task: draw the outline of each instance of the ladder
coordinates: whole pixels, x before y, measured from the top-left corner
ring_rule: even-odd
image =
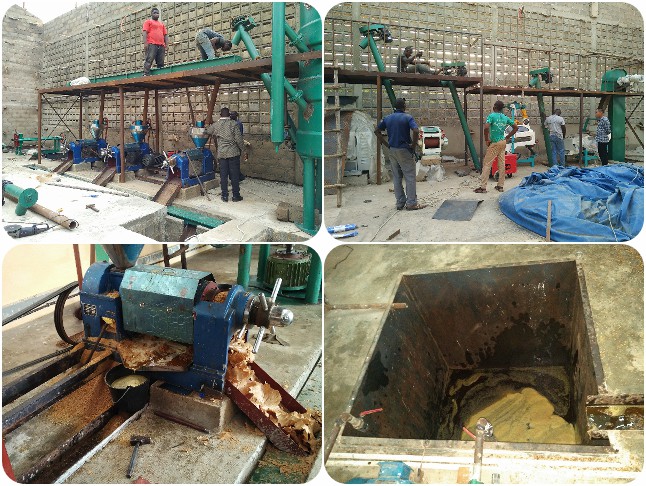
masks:
[[[329,161],[333,163],[336,162],[336,182],[333,184],[328,184],[323,187],[326,189],[335,189],[337,198],[337,207],[342,207],[342,190],[345,185],[343,182],[343,174],[345,169],[346,153],[342,146],[341,110],[340,103],[339,90],[342,86],[338,83],[338,63],[334,63],[334,82],[325,86],[325,90],[334,90],[334,103],[333,107],[326,107],[324,110],[334,112],[335,123],[333,129],[325,129],[324,133],[332,133],[336,138],[334,153],[325,153],[325,159],[326,163]]]

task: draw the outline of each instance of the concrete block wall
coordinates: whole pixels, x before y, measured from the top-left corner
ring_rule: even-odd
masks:
[[[26,137],[34,137],[37,133],[37,112],[36,95],[39,84],[39,75],[41,67],[41,49],[43,38],[43,25],[41,21],[22,8],[15,5],[6,10],[2,24],[2,141],[7,144],[11,144],[14,131],[21,133]]]
[[[169,30],[169,45],[165,65],[170,65],[199,60],[200,55],[195,43],[195,35],[200,29],[208,27],[223,34],[228,38],[232,38],[231,19],[240,15],[252,15],[257,25],[250,33],[262,57],[271,55],[271,3],[181,2],[152,2],[132,3],[92,2],[78,7],[43,25],[46,55],[42,60],[42,71],[37,88],[62,87],[71,80],[81,76],[99,77],[143,70],[144,57],[141,29],[153,6],[160,8],[160,18]],[[224,105],[238,112],[245,129],[245,138],[255,144],[270,139],[270,99],[262,82],[222,85],[218,93],[214,117]],[[162,145],[165,150],[181,150],[194,146],[188,135],[191,120],[186,89],[160,92],[160,107],[162,123]],[[70,138],[79,138],[79,112],[78,101],[71,97],[48,97],[58,114],[47,103],[43,107],[43,126],[45,131],[63,132]],[[272,163],[249,167],[248,175],[299,184],[303,175],[296,172],[293,152],[282,146],[277,155],[272,148],[264,158]],[[109,120],[108,143],[118,144],[118,95],[108,95],[103,113]],[[143,93],[125,94],[126,129],[133,120],[141,118],[143,110]],[[83,101],[82,138],[90,137],[88,125],[98,116],[98,96]],[[197,120],[206,118],[207,104],[203,86],[188,90]],[[288,3],[286,7],[286,20],[296,31],[299,27],[298,4]],[[233,47],[231,53],[248,60],[249,56],[242,44]],[[149,116],[154,123],[154,100],[152,92],[149,99]],[[35,132],[38,119],[32,112],[30,129]],[[294,104],[288,103],[292,118],[297,119],[297,111]],[[36,107],[38,97],[34,91],[30,109]],[[287,42],[286,53],[296,53],[296,49]],[[64,124],[59,119],[73,103],[69,113],[63,116]]]
[[[355,69],[378,70],[368,49],[360,50],[358,27],[369,23],[383,23],[389,27],[394,38],[391,44],[378,43],[387,71],[396,71],[396,58],[405,46],[412,45],[415,50],[422,50],[434,68],[446,61],[466,61],[470,76],[482,76],[486,85],[513,86],[528,86],[529,70],[549,65],[556,81],[550,87],[558,88],[599,89],[603,72],[619,66],[630,73],[643,73],[643,20],[637,8],[627,3],[533,3],[520,5],[512,3],[340,3],[329,11],[325,23],[325,64]],[[450,139],[448,153],[460,156],[464,150],[464,139],[449,91],[440,89],[396,87],[395,92],[408,100],[409,110],[421,124],[442,125]],[[376,117],[376,89],[368,86],[354,87],[348,86],[341,94],[357,96],[359,106]],[[558,98],[555,105],[563,110],[570,134],[578,131],[579,99]],[[539,128],[539,114],[535,98],[503,97],[506,102],[517,100],[527,104],[531,123]],[[468,96],[468,117],[474,129],[480,116],[478,96]],[[599,99],[587,98],[584,102],[584,116],[593,116]],[[485,116],[489,112],[496,97],[484,96]],[[627,109],[629,114],[640,100],[628,98]],[[635,122],[643,118],[643,107],[639,106],[633,115]],[[638,143],[627,130],[627,144],[632,147]],[[547,97],[547,110],[552,108]],[[477,144],[480,136],[476,132],[475,137]]]

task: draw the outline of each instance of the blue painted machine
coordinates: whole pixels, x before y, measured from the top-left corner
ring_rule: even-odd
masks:
[[[68,146],[67,155],[68,160],[72,160],[74,164],[88,162],[92,164],[97,161],[104,160],[109,154],[109,148],[104,136],[107,132],[108,124],[107,118],[104,118],[102,122],[98,120],[93,120],[89,127],[93,139],[78,140],[70,142]]]
[[[212,152],[205,146],[209,136],[206,132],[206,128],[203,121],[198,121],[195,126],[189,130],[189,134],[195,145],[195,148],[175,153],[167,159],[168,178],[177,177],[181,179],[182,187],[188,187],[214,179],[215,175],[214,170],[214,158]]]
[[[141,120],[135,120],[130,127],[130,132],[134,142],[125,144],[125,171],[137,171],[145,167],[144,157],[152,155],[152,151],[149,145],[145,140],[147,133],[150,128],[149,124],[145,123]],[[121,173],[121,151],[119,147],[111,147],[110,152],[112,157],[116,162],[117,173]]]
[[[96,338],[103,333],[103,342],[116,343],[116,350],[123,362],[122,346],[132,349],[143,339],[149,342],[153,336],[167,347],[185,347],[185,357],[174,361],[186,363],[179,369],[142,363],[137,369],[151,373],[154,378],[184,389],[199,391],[205,386],[220,391],[224,389],[229,345],[234,334],[244,335],[245,330],[255,325],[260,327],[253,349],[256,353],[266,330],[272,326],[285,326],[292,323],[293,312],[275,304],[281,282],[277,281],[270,298],[252,294],[239,285],[229,286],[216,283],[212,273],[147,265],[130,266],[135,258],[126,258],[125,265],[109,254],[118,265],[102,262],[93,264],[86,272],[80,296],[85,338]]]

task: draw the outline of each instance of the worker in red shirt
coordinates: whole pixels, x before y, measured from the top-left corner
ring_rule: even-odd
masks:
[[[168,44],[168,35],[166,27],[162,22],[158,20],[160,13],[158,8],[154,7],[151,12],[151,18],[146,20],[143,25],[143,35],[145,59],[144,66],[144,76],[150,75],[150,70],[154,60],[157,68],[162,68],[164,65],[165,49]]]

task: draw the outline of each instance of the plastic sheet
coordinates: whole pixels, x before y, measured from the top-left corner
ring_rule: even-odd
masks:
[[[617,164],[597,168],[583,169],[572,167],[553,167],[544,173],[533,173],[524,179],[519,186],[501,195],[499,201],[501,211],[514,222],[542,236],[546,236],[548,201],[552,200],[551,211],[551,227],[550,236],[553,241],[576,242],[602,242],[627,241],[636,236],[642,228],[644,219],[644,178],[643,167],[627,164]]]

